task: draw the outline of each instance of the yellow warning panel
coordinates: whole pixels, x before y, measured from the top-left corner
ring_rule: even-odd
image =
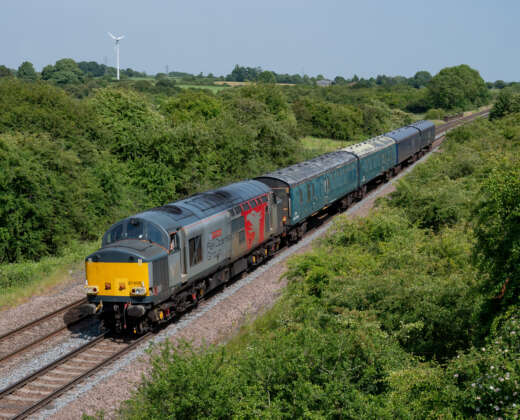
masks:
[[[86,261],[86,271],[87,287],[91,288],[96,287],[98,291],[95,295],[102,296],[130,296],[131,288],[142,287],[146,290],[145,296],[149,296],[149,276],[148,263],[127,263],[105,262],[92,262]]]

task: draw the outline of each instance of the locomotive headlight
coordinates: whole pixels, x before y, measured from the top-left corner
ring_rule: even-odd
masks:
[[[146,294],[146,288],[144,287],[133,287],[131,290],[131,295],[136,296],[145,296]]]
[[[99,291],[99,288],[96,286],[86,286],[86,290],[88,295],[97,295]]]

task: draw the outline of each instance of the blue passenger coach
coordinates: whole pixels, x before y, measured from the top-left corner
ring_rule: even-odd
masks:
[[[344,148],[343,151],[353,154],[359,161],[359,187],[363,186],[378,177],[386,173],[390,174],[390,170],[395,166],[396,158],[396,152],[395,141],[389,137],[379,136],[360,143]]]
[[[262,176],[256,179],[270,186],[282,203],[282,212],[283,222],[289,226],[294,226],[305,220],[309,216],[358,188],[358,166],[356,157],[350,153],[342,151],[336,151],[312,159]]]
[[[420,134],[420,149],[427,149],[432,144],[435,139],[435,125],[430,121],[424,120],[420,120],[410,125],[419,130]]]

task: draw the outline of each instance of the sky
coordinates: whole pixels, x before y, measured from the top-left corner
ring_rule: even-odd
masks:
[[[153,74],[170,70],[219,75],[229,74],[236,64],[272,70],[281,73],[351,77],[355,74],[367,78],[378,74],[412,76],[419,70],[426,70],[433,74],[448,66],[467,64],[478,70],[486,81],[520,81],[520,55],[518,51],[520,7],[519,0],[319,0],[201,0],[197,1],[161,0],[89,0],[80,2],[69,0],[34,0],[16,1],[0,0],[0,63],[15,69],[25,60],[32,62],[38,70],[62,58],[72,58],[77,61],[95,61],[115,66],[114,44],[106,32],[125,36],[120,45],[121,66]]]

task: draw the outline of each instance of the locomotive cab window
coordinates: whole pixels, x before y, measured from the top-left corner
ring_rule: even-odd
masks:
[[[169,244],[167,233],[161,230],[158,226],[145,220],[132,218],[114,226],[105,234],[102,245],[106,246],[122,240],[133,240],[148,241],[156,244],[166,249],[168,248]]]
[[[169,248],[170,252],[178,251],[179,247],[178,245],[176,233],[172,233],[170,236],[170,246]]]
[[[189,253],[190,267],[192,267],[201,262],[202,258],[202,242],[200,234],[199,236],[194,237],[189,240]]]

